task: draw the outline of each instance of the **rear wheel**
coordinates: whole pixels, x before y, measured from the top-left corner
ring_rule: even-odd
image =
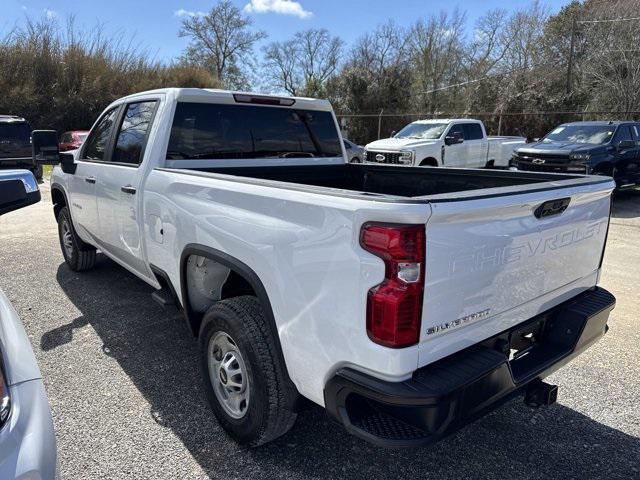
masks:
[[[74,229],[68,207],[63,207],[58,214],[58,224],[59,238],[62,252],[66,263],[73,271],[83,271],[91,269],[95,265],[96,253],[96,249],[82,241],[77,235]]]
[[[207,397],[214,413],[223,428],[239,443],[250,446],[258,446],[271,441],[287,432],[295,421],[297,415],[288,408],[284,369],[277,356],[275,343],[257,298],[252,296],[241,296],[216,302],[205,314],[200,333],[201,364]]]

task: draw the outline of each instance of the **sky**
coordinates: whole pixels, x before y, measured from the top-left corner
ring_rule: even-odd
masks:
[[[253,19],[255,27],[265,31],[269,36],[266,42],[287,40],[296,32],[310,28],[325,28],[351,45],[360,35],[391,19],[402,25],[411,24],[417,19],[442,10],[451,11],[457,7],[467,14],[468,28],[487,11],[495,8],[518,9],[530,4],[529,0],[391,0],[235,0],[233,2]],[[100,24],[108,36],[122,38],[151,53],[157,60],[168,62],[178,57],[184,49],[188,41],[178,36],[181,19],[188,15],[199,15],[207,11],[215,4],[215,0],[0,0],[0,34],[5,34],[17,25],[23,23],[26,17],[39,18],[43,16],[54,17],[62,21],[71,14],[75,16],[77,27],[93,29]],[[546,0],[545,3],[553,14],[570,0]]]

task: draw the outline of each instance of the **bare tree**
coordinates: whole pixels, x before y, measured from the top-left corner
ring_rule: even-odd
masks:
[[[391,21],[387,23],[379,26],[374,32],[363,35],[356,43],[351,54],[351,65],[366,71],[369,76],[380,77],[390,70],[398,68],[402,66],[406,66],[408,49],[407,48],[408,36],[406,31]]]
[[[508,12],[503,9],[496,9],[488,12],[477,21],[473,33],[473,38],[468,48],[468,54],[467,61],[469,65],[468,69],[470,78],[480,78],[494,71],[495,67],[497,67],[504,58],[513,40],[505,32],[508,22]]]
[[[240,82],[238,78],[242,76],[242,61],[252,61],[249,57],[256,43],[268,36],[264,32],[251,30],[252,20],[244,14],[228,0],[223,0],[214,7],[205,15],[196,15],[188,16],[183,20],[179,35],[192,39],[184,55],[187,62],[210,68],[221,82],[226,86],[231,87]]]
[[[304,86],[300,75],[297,56],[297,45],[292,41],[281,42],[273,42],[264,49],[264,54],[265,60],[263,66],[267,80],[274,89],[279,90],[283,90],[292,95],[296,96],[300,94],[300,89]]]
[[[333,36],[325,29],[310,29],[295,34],[293,39],[283,42],[273,42],[264,49],[265,58],[264,65],[268,81],[273,87],[284,90],[293,95],[319,96],[323,94],[326,82],[336,71],[339,65],[343,46],[343,42],[339,37]]]
[[[340,113],[379,113],[383,109],[387,112],[406,112],[410,107],[411,73],[407,52],[407,31],[393,22],[388,22],[359,38],[349,53],[347,61],[339,75],[332,78],[328,84],[328,95]],[[371,139],[377,137],[379,123],[360,119],[344,119],[345,126],[350,136],[360,139]],[[392,122],[383,122],[381,134],[387,134],[403,126],[403,119],[394,119]]]
[[[586,53],[581,60],[580,70],[591,92],[588,106],[592,109],[617,110],[630,113],[640,107],[640,16],[638,1],[626,0],[612,0],[605,5],[592,0],[586,3],[583,15],[579,20],[583,36],[587,37]]]
[[[425,106],[432,112],[436,112],[442,102],[438,102],[438,89],[462,81],[465,48],[464,40],[465,15],[455,8],[451,15],[444,12],[437,16],[434,15],[426,19],[417,21],[411,30],[409,40],[412,54],[411,58],[414,74],[414,87],[417,93],[421,93],[421,104]]]

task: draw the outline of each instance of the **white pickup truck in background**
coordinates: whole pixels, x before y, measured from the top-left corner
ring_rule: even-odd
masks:
[[[365,146],[365,162],[389,165],[447,167],[463,168],[508,167],[514,150],[526,144],[525,137],[501,136],[487,136],[485,126],[480,120],[466,119],[434,119],[432,120],[421,120],[411,123],[390,138],[375,141]]]
[[[155,288],[154,300],[180,308],[192,333],[199,339],[204,384],[213,412],[227,432],[240,443],[256,446],[277,438],[291,428],[303,396],[324,407],[353,434],[377,444],[391,446],[425,445],[436,440],[521,393],[531,405],[553,403],[557,389],[541,380],[603,335],[615,298],[597,285],[608,227],[613,180],[605,177],[504,171],[398,167],[347,163],[336,119],[328,101],[299,98],[282,98],[214,90],[166,89],[137,94],[115,101],[98,119],[82,147],[72,155],[58,153],[55,131],[37,131],[33,133],[34,155],[39,162],[61,163],[53,169],[51,188],[64,260],[76,272],[93,267],[97,249]]]

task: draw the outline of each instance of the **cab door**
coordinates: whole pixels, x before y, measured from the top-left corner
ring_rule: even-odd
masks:
[[[146,265],[142,249],[142,232],[140,190],[144,174],[143,163],[148,135],[154,119],[159,100],[160,99],[139,100],[123,105],[118,120],[118,125],[114,136],[113,147],[107,161],[102,164],[96,191],[101,248],[111,256],[145,277],[150,277],[151,273]]]
[[[448,136],[459,135],[463,140],[463,142],[449,145],[443,145],[444,152],[443,165],[446,167],[463,168],[467,166],[468,158],[468,152],[467,143],[464,139],[464,127],[462,123],[454,123],[445,134],[445,138]]]
[[[634,124],[631,128],[632,135],[636,145],[635,151],[635,155],[630,168],[630,176],[636,183],[640,183],[640,124]]]
[[[466,145],[468,157],[466,164],[467,167],[480,168],[486,166],[488,145],[488,142],[485,136],[482,128],[479,123],[466,123],[463,125],[464,133],[464,142]]]
[[[638,173],[638,144],[635,140],[634,133],[630,125],[620,125],[617,130],[612,141],[614,149],[615,165],[614,178],[618,186],[622,186],[635,183]]]
[[[107,158],[113,138],[119,108],[115,107],[105,112],[92,129],[75,162],[77,167],[74,175],[68,175],[69,186],[68,190],[70,198],[70,209],[75,229],[80,237],[95,244],[99,235],[98,228],[98,213],[96,199],[96,186],[101,168],[101,164]]]

